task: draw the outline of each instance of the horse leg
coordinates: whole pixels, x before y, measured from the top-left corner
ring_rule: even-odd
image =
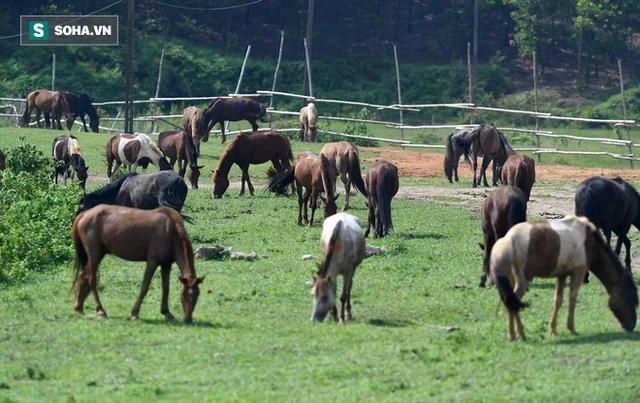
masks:
[[[318,193],[314,191],[311,195],[311,218],[310,218],[308,226],[312,228],[315,212],[318,207],[318,199],[319,195]]]
[[[185,173],[186,175],[187,160],[185,159],[179,159],[177,160],[179,172],[178,173],[179,176],[184,179]],[[171,158],[169,163],[173,171],[176,160],[176,159]]]
[[[577,299],[579,289],[583,281],[584,273],[578,272],[570,276],[570,282],[569,286],[570,288],[569,309],[567,323],[567,327],[570,332],[574,335],[578,335],[578,333],[575,329],[574,320],[574,315]]]
[[[166,264],[161,266],[162,288],[161,313],[165,318],[167,320],[172,320],[176,318],[170,313],[168,306],[168,298],[170,286],[170,282],[171,264]]]
[[[248,120],[252,127],[253,132],[258,131],[259,127],[255,119],[253,120]]]
[[[40,111],[40,109],[36,107],[36,120],[37,126],[38,128],[42,128],[40,124],[41,109]]]
[[[515,276],[515,282],[514,293],[520,301],[528,288],[529,283],[525,278],[523,273],[519,273],[521,274]],[[520,319],[519,312],[514,312],[513,315],[515,319],[517,328],[518,336],[524,341],[526,341],[526,337],[524,332],[524,328]]]
[[[300,185],[298,185],[297,188],[298,199],[299,205],[299,213],[297,225],[301,225],[303,224],[302,217],[302,210],[303,206],[306,202],[306,194],[305,194],[304,198],[302,193],[303,187]]]
[[[308,189],[305,191],[303,203],[304,204],[303,217],[303,222],[304,224],[308,224],[309,220],[308,219],[308,209],[310,201],[310,199],[312,196],[312,191]]]
[[[248,172],[249,166],[247,166],[244,172],[244,173],[249,191],[251,196],[255,196],[254,191],[254,187],[253,187],[251,182],[249,173]]]
[[[368,208],[368,214],[367,227],[365,233],[365,238],[369,236],[371,226],[375,219],[374,216],[374,212],[372,204],[369,200],[366,203],[366,204]]]
[[[489,187],[489,185],[486,178],[486,170],[492,159],[488,158],[483,158],[483,162],[481,168],[480,177],[483,181],[484,188],[485,187]],[[480,179],[477,181],[480,182]]]
[[[455,177],[455,181],[457,182],[459,181],[458,170],[458,163],[454,163],[453,169]]]
[[[347,293],[348,285],[348,281],[347,276],[343,276],[343,285],[341,294],[340,298],[341,304],[341,308],[339,322],[344,323],[346,319],[345,316],[345,310],[347,301],[348,291]]]
[[[630,249],[631,243],[629,239],[626,234],[618,237],[618,241],[619,243],[621,238],[625,246],[626,253],[625,260],[625,265],[630,271],[631,269],[631,260]],[[620,249],[618,246],[616,249]]]
[[[350,299],[351,295],[351,293],[352,281],[354,272],[352,272],[352,274],[348,276],[348,283],[346,280],[344,286],[346,290],[346,313],[344,319],[344,320],[348,321],[352,320],[351,307]]]
[[[556,336],[557,334],[556,330],[557,326],[557,317],[563,301],[563,294],[566,283],[566,276],[556,278],[555,297],[554,304],[554,308],[550,322],[549,327],[549,332],[550,336]]]
[[[349,202],[351,183],[351,176],[347,177],[347,173],[341,173],[340,176],[341,176],[341,180],[343,183],[345,187],[345,203],[343,208],[342,211],[347,211],[349,207]]]
[[[474,154],[473,165],[473,167],[474,175],[472,188],[476,188],[479,181],[475,180],[477,179],[477,155]]]
[[[479,286],[479,287],[484,288],[486,284],[486,281],[489,274],[491,252],[494,244],[495,244],[495,237],[493,233],[487,233],[484,237],[484,247],[483,268],[483,272]]]
[[[157,263],[153,261],[148,261],[143,280],[140,293],[138,298],[136,302],[133,307],[131,314],[131,320],[137,320],[141,304],[149,289],[150,283],[157,268]]]
[[[84,130],[87,134],[88,132],[88,130],[86,124],[84,113],[79,115],[83,124]],[[76,115],[72,115],[73,120],[72,121],[74,122],[76,118]]]
[[[224,144],[226,140],[225,130],[224,121],[220,121],[220,126],[222,139],[221,140],[221,144]]]

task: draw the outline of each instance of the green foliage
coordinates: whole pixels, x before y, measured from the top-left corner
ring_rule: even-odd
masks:
[[[442,143],[442,141],[441,137],[433,133],[428,133],[422,132],[415,135],[412,139],[412,143],[421,144],[438,144]]]
[[[67,187],[53,185],[51,175],[54,170],[53,160],[45,155],[34,146],[24,143],[23,137],[23,145],[6,150],[7,162],[7,169],[0,174],[0,281],[22,281],[32,272],[58,268],[63,263],[69,261],[74,253],[69,241],[71,227],[81,190],[75,183]]]
[[[344,129],[344,133],[354,135],[372,137],[368,132],[368,127],[366,123],[360,122],[348,122]],[[368,109],[364,107],[356,112],[350,112],[352,108],[348,107],[345,110],[349,118],[368,120],[372,120],[372,117]],[[366,147],[378,147],[379,145],[378,141],[359,138],[348,138],[349,141],[356,145]],[[318,140],[322,142],[326,142],[345,141],[344,137],[325,133],[318,133]]]

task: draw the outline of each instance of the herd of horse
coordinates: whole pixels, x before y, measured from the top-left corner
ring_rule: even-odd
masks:
[[[351,318],[350,294],[355,270],[365,256],[365,240],[373,226],[373,238],[388,236],[392,228],[391,201],[399,189],[398,167],[387,161],[376,161],[370,165],[363,180],[357,147],[348,141],[327,143],[318,155],[306,150],[294,159],[289,139],[275,130],[258,131],[257,121],[264,118],[266,107],[253,100],[220,98],[212,100],[203,111],[195,107],[185,108],[183,115],[184,131],[163,131],[156,144],[146,135],[116,134],[108,140],[106,150],[109,185],[82,196],[73,228],[73,240],[76,248],[75,311],[82,312],[87,294],[93,294],[98,315],[106,316],[97,293],[98,266],[106,252],[130,260],[147,262],[142,288],[130,316],[135,320],[154,273],[160,265],[162,277],[161,313],[168,319],[174,318],[167,306],[170,266],[175,261],[181,270],[182,300],[185,321],[191,322],[203,277],[197,277],[193,261],[193,251],[182,221],[191,221],[180,214],[188,192],[185,174],[194,189],[198,189],[200,143],[208,141],[209,131],[219,122],[225,143],[224,121],[249,120],[254,132],[238,134],[227,146],[212,177],[214,198],[221,198],[229,187],[229,172],[234,163],[243,171],[239,197],[245,193],[245,181],[252,197],[255,191],[248,172],[250,165],[271,162],[272,166],[267,172],[268,190],[279,195],[288,195],[289,189],[298,196],[298,225],[313,225],[315,212],[322,200],[324,219],[321,244],[323,260],[311,282],[313,301],[312,321],[323,321],[327,315],[343,322]],[[550,335],[556,335],[557,319],[567,278],[570,290],[568,328],[575,335],[574,315],[578,291],[591,270],[607,289],[609,307],[626,331],[635,329],[638,296],[631,272],[630,241],[627,234],[632,224],[640,229],[640,194],[623,179],[589,178],[578,186],[575,197],[575,214],[558,220],[527,222],[527,207],[535,180],[535,164],[532,158],[515,152],[494,125],[482,124],[471,130],[462,130],[447,136],[443,171],[449,182],[458,181],[458,165],[461,156],[474,170],[472,186],[487,185],[486,170],[493,161],[493,185],[503,184],[482,202],[481,217],[484,242],[479,245],[484,251],[481,286],[488,280],[495,285],[509,315],[508,338],[526,338],[519,312],[528,305],[521,300],[534,277],[556,277],[555,304],[549,328]],[[22,124],[27,125],[32,108],[49,114],[60,129],[60,116],[65,115],[69,129],[76,116],[84,117],[69,100],[73,93],[38,91],[30,93]],[[61,135],[54,140],[51,153],[61,163],[56,172],[65,180],[77,176],[84,190],[88,170],[76,136]],[[337,180],[339,176],[345,187],[344,212],[349,208],[351,184],[365,197],[368,214],[366,231],[357,218],[347,213],[337,213]],[[300,110],[301,140],[316,142],[318,115],[313,103]],[[336,285],[339,274],[343,276],[340,315],[336,307]],[[114,180],[114,175],[121,164],[129,166],[130,173]],[[152,243],[137,235],[149,231],[159,235]],[[92,129],[97,132],[98,119],[94,109],[89,115]],[[149,174],[143,173],[149,164],[155,165],[160,172]],[[615,252],[610,247],[612,232],[618,236]],[[625,266],[619,261],[622,245],[626,248]],[[137,165],[143,167],[142,175],[135,173]],[[0,152],[0,164],[4,165],[4,154]],[[478,157],[483,157],[478,175]],[[172,172],[177,161],[179,173]]]

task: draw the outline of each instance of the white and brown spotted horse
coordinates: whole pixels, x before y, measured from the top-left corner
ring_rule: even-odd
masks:
[[[519,311],[529,305],[520,301],[534,277],[556,277],[555,302],[549,328],[550,335],[556,335],[557,316],[563,300],[563,292],[568,276],[570,290],[569,309],[567,325],[570,332],[577,335],[574,324],[574,313],[579,289],[585,274],[589,269],[597,276],[605,287],[609,296],[608,305],[624,329],[631,332],[636,326],[636,311],[638,304],[638,294],[630,271],[624,269],[618,258],[604,240],[593,224],[586,217],[569,216],[559,220],[520,223],[511,228],[507,234],[496,242],[491,253],[490,266],[490,277],[497,287],[501,298],[509,312],[508,338],[515,341],[514,319],[516,323],[519,337],[525,341],[524,329],[520,320]]]
[[[166,159],[164,155],[147,135],[141,133],[136,135],[123,133],[115,135],[108,140],[106,147],[106,156],[108,168],[107,174],[111,184],[113,181],[113,175],[119,168],[123,164],[129,166],[129,172],[135,172],[138,166],[142,166],[144,173],[150,162],[160,170],[171,170],[171,166]],[[112,166],[115,160],[115,167]]]
[[[56,167],[55,179],[55,183],[58,184],[58,175],[62,175],[65,185],[67,184],[67,179],[77,175],[80,187],[84,190],[87,177],[87,168],[77,137],[70,135],[62,135],[57,137],[53,140],[52,149],[52,155],[55,160],[63,162],[64,166]]]

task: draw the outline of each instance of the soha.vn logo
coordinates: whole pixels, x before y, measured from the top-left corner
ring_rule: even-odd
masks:
[[[48,40],[49,36],[49,23],[46,21],[29,21],[29,39],[34,41],[43,40]]]

